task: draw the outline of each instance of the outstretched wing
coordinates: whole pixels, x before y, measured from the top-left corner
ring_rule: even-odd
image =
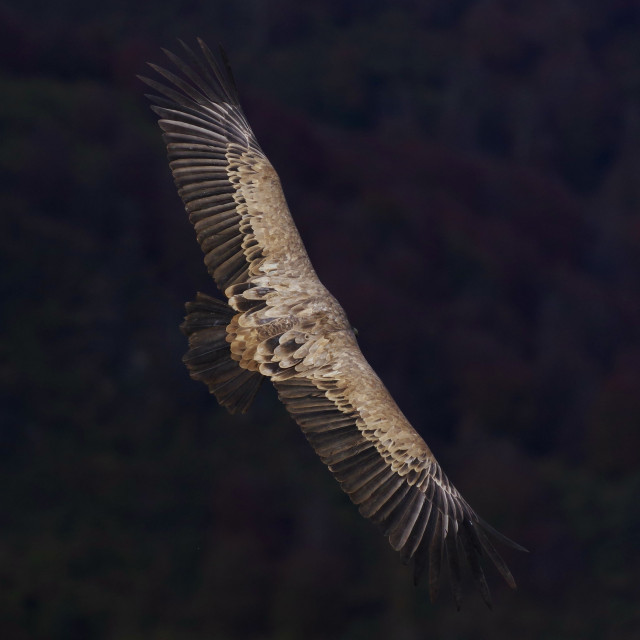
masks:
[[[447,561],[457,603],[460,598],[460,558],[466,558],[486,604],[490,603],[489,591],[481,564],[481,556],[489,557],[510,586],[516,587],[512,576],[487,535],[522,550],[479,518],[445,476],[427,445],[406,419],[360,351],[343,309],[317,279],[290,215],[276,173],[261,150],[240,107],[228,64],[222,68],[201,41],[204,62],[185,46],[190,65],[166,52],[183,77],[153,66],[172,86],[145,79],[161,96],[152,98],[160,119],[174,177],[205,256],[205,263],[235,312],[227,327],[228,355],[245,371],[271,378],[283,402],[314,448],[363,515],[380,525],[393,548],[399,551],[405,561],[415,561],[415,581],[428,566],[430,596],[435,599],[443,558]],[[202,324],[215,327],[224,313],[215,308],[216,322],[187,317],[198,374],[219,395],[225,391],[213,387],[227,379],[209,373],[209,365],[224,368],[218,333],[199,343],[196,333]],[[208,356],[215,349],[215,362]]]
[[[414,561],[414,580],[416,584],[427,567],[430,596],[433,601],[437,594],[443,557],[448,565],[454,597],[459,608],[461,593],[461,557],[466,560],[484,600],[491,607],[490,593],[481,563],[482,556],[489,557],[511,588],[515,588],[515,582],[507,566],[492,544],[489,535],[519,550],[524,549],[498,533],[477,515],[447,478],[427,445],[406,419],[383,384],[364,358],[350,330],[323,332],[324,317],[317,315],[317,328],[305,327],[309,339],[304,342],[296,329],[290,329],[259,343],[255,356],[274,383],[280,398],[320,457],[364,516],[379,525],[393,548],[400,552],[404,562]]]
[[[204,60],[183,43],[189,65],[170,52],[164,51],[183,77],[156,65],[151,65],[169,84],[142,77],[143,81],[160,94],[148,96],[154,104],[153,109],[158,115],[175,183],[196,232],[198,241],[205,255],[205,263],[219,288],[224,292],[232,285],[246,283],[251,276],[267,272],[287,277],[310,276],[314,273],[299,235],[290,215],[276,172],[262,151],[241,109],[231,71],[224,56],[222,65],[218,63],[206,45],[199,40]]]

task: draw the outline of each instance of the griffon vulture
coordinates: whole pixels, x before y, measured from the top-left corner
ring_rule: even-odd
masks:
[[[281,400],[322,460],[364,517],[376,523],[405,562],[413,561],[415,582],[427,568],[431,600],[437,595],[442,562],[446,556],[456,604],[460,603],[461,559],[465,557],[485,602],[490,606],[490,594],[481,563],[482,556],[490,558],[511,588],[516,582],[490,540],[490,536],[517,549],[523,548],[501,535],[477,515],[444,474],[429,447],[409,423],[362,354],[344,310],[317,277],[290,214],[277,173],[261,149],[239,103],[236,87],[223,51],[218,61],[200,39],[201,56],[183,44],[187,63],[170,52],[165,52],[180,75],[151,64],[164,81],[141,78],[159,94],[150,97],[163,134],[173,176],[205,257],[206,267],[229,304],[200,293],[186,305],[187,314],[181,330],[188,336],[189,348],[184,360],[192,378],[203,382],[229,412],[246,412],[264,378],[270,378]]]

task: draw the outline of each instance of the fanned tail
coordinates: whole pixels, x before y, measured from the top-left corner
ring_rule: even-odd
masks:
[[[264,377],[259,373],[241,368],[239,364],[231,358],[230,346],[226,339],[226,328],[235,314],[234,310],[227,304],[202,293],[198,293],[195,300],[186,303],[187,314],[183,323],[180,327],[189,340],[189,349],[183,358],[192,378],[203,382],[216,397],[219,403],[232,413],[245,412],[253,400]]]

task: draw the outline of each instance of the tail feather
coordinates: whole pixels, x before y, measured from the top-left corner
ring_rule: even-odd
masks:
[[[180,328],[189,340],[189,349],[183,358],[192,378],[203,382],[216,397],[219,403],[233,413],[246,411],[253,400],[264,377],[259,373],[241,368],[239,364],[231,358],[230,346],[226,340],[226,328],[235,314],[234,310],[227,304],[202,293],[198,293],[195,300],[186,304],[187,315]]]

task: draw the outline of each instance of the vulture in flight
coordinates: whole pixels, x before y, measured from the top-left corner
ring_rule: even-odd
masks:
[[[229,65],[222,49],[217,59],[200,39],[200,55],[182,43],[186,61],[165,50],[177,73],[151,65],[163,80],[141,79],[157,93],[150,97],[161,127],[173,176],[205,257],[203,262],[228,302],[222,302],[200,292],[186,307],[187,315],[181,328],[190,342],[184,360],[192,378],[203,382],[229,412],[246,412],[264,378],[272,380],[279,397],[321,459],[362,514],[377,524],[405,562],[413,561],[415,583],[426,570],[431,600],[436,597],[443,560],[448,566],[454,597],[459,608],[462,558],[466,560],[484,601],[490,606],[490,595],[480,559],[488,557],[512,588],[516,582],[489,538],[523,550],[480,518],[444,474],[429,447],[404,416],[359,349],[354,332],[340,304],[318,279],[290,214],[277,173],[262,150],[242,110]]]

